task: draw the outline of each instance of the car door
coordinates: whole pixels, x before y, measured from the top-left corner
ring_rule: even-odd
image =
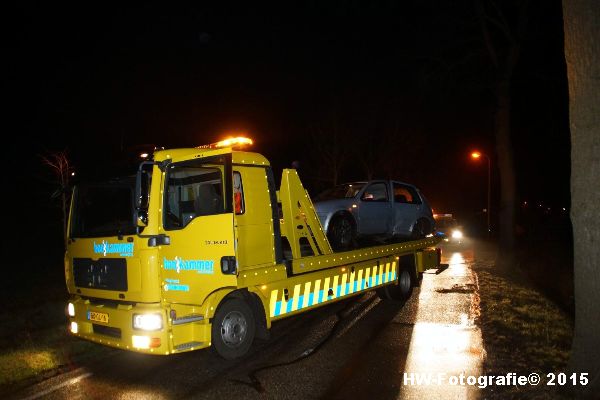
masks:
[[[394,220],[393,235],[408,236],[411,232],[411,228],[418,218],[420,211],[421,201],[416,191],[412,186],[403,184],[398,182],[392,182],[393,197],[393,208]]]
[[[365,235],[383,234],[388,233],[391,223],[391,214],[392,210],[387,182],[378,181],[370,184],[364,189],[360,198],[359,213],[359,225],[358,234]]]

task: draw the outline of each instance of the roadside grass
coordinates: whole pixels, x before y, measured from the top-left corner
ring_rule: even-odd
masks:
[[[29,332],[19,335],[24,339],[21,343],[3,347],[0,353],[0,393],[6,390],[13,390],[20,386],[42,380],[54,375],[75,369],[85,360],[97,356],[106,351],[104,347],[69,336],[64,325],[61,320],[61,324],[35,332]]]
[[[0,380],[0,397],[26,386],[48,378],[77,368],[87,360],[103,357],[111,352],[106,347],[72,337],[67,331],[67,320],[65,309],[68,297],[64,283],[58,280],[48,279],[43,284],[35,285],[35,289],[24,290],[22,286],[12,285],[3,289],[3,307],[0,311]]]
[[[48,349],[23,349],[21,350],[11,351],[7,353],[0,355],[0,385],[10,384],[16,381],[25,379],[31,376],[57,367],[56,356],[52,350]]]
[[[551,301],[530,283],[523,273],[517,272],[509,273],[497,270],[492,263],[476,262],[473,268],[477,275],[479,288],[481,313],[479,321],[487,354],[484,364],[485,375],[505,376],[510,372],[526,376],[534,372],[539,374],[543,381],[537,386],[528,385],[522,386],[490,386],[485,391],[485,398],[508,398],[553,399],[561,396],[558,386],[546,386],[546,374],[566,372],[566,367],[569,356],[573,332],[573,321],[563,308]]]

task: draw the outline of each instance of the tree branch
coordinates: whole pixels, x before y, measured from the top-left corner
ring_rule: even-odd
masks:
[[[509,23],[507,21],[502,11],[499,6],[495,2],[490,0],[489,4],[490,3],[495,10],[500,20],[493,19],[490,15],[487,15],[488,20],[499,28],[501,32],[505,35],[509,42],[514,42],[514,37],[511,32]]]
[[[493,65],[497,69],[499,69],[499,65],[497,53],[492,41],[486,22],[486,16],[481,0],[475,0],[475,7],[477,11],[479,18],[480,26],[483,34],[484,42]]]

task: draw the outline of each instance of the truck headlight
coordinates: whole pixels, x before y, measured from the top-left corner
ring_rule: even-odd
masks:
[[[134,314],[133,319],[133,328],[146,331],[154,331],[162,329],[162,314]]]
[[[69,316],[72,317],[76,316],[75,315],[75,308],[73,303],[68,303],[67,311]]]

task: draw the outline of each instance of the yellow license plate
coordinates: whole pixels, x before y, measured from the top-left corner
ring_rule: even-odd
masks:
[[[109,314],[107,313],[96,312],[92,311],[88,311],[88,320],[96,322],[99,322],[108,324],[109,320]]]

